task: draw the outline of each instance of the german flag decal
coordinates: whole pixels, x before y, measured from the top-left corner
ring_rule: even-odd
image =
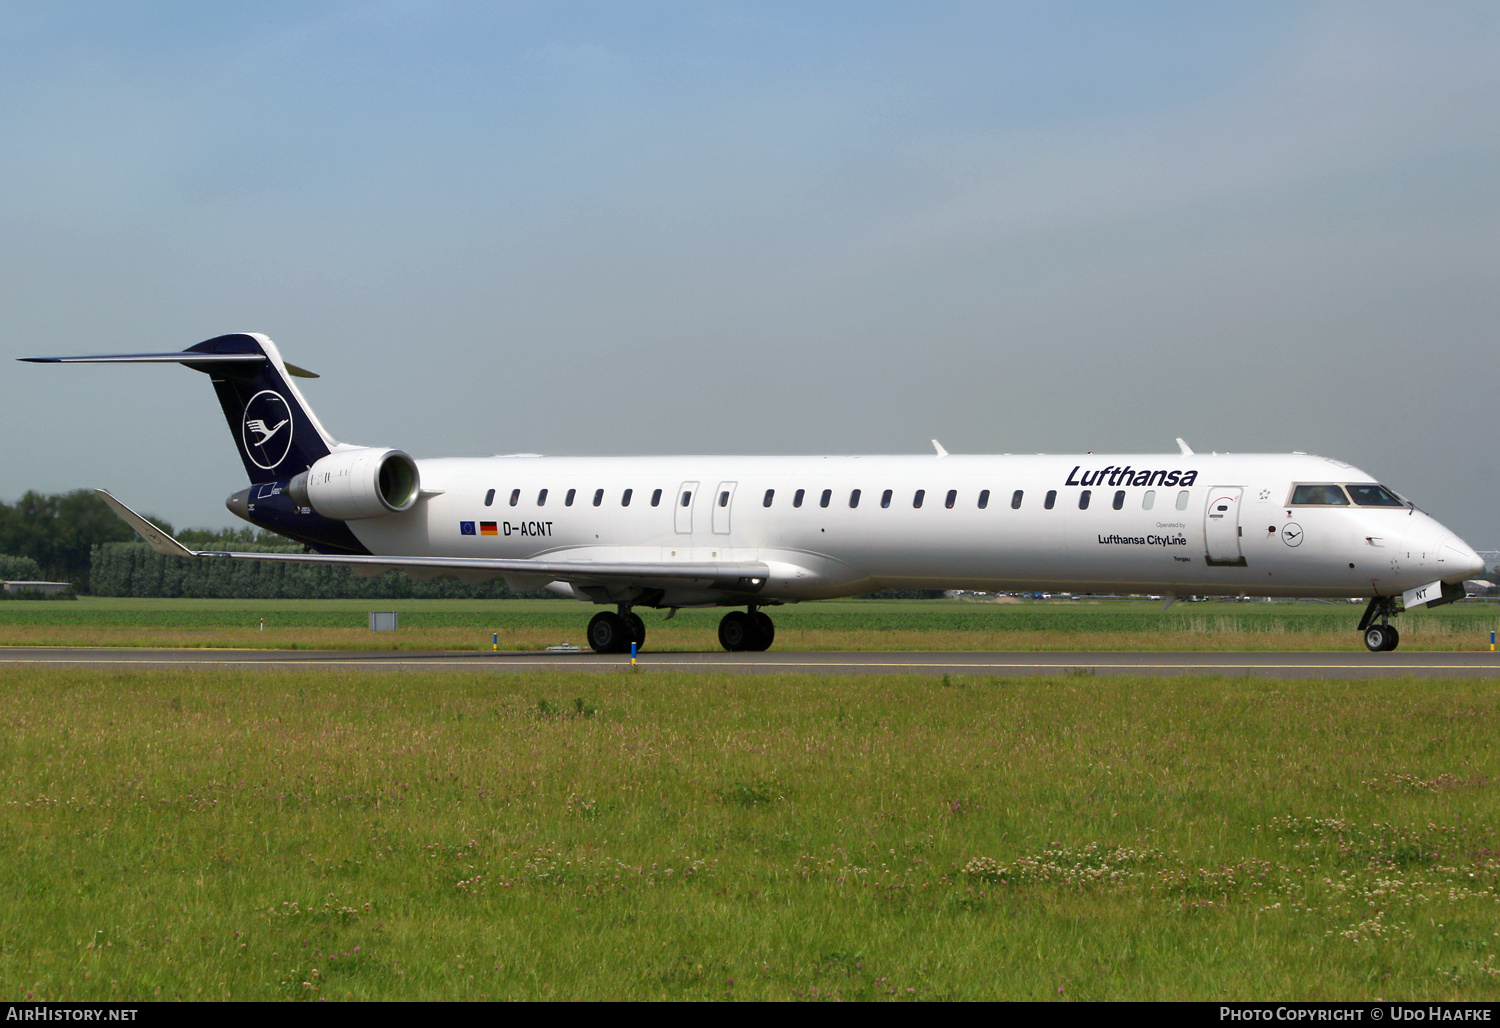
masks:
[[[497,522],[488,522],[482,521],[480,524],[480,534],[483,536],[494,536],[498,535]]]

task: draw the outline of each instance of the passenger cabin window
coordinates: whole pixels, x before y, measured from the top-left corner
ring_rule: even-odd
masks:
[[[1155,490],[1148,490],[1143,494],[1142,507],[1143,510],[1151,510],[1154,505],[1155,495]]]
[[[820,498],[820,507],[827,508],[831,501],[831,489],[826,489],[822,491]]]
[[[622,507],[629,507],[633,494],[633,488],[628,488],[623,491],[621,503]]]
[[[569,488],[565,496],[565,506],[570,508],[573,504],[576,496],[576,489]]]
[[[1308,484],[1294,486],[1290,504],[1295,505],[1325,505],[1348,506],[1349,501],[1340,486],[1332,484]]]
[[[543,488],[538,492],[537,505],[539,507],[545,506],[546,501],[548,494],[548,489]]]
[[[1080,510],[1085,510],[1089,507],[1091,496],[1091,490],[1082,490],[1079,497],[1078,506]]]
[[[1355,504],[1363,506],[1381,506],[1406,507],[1405,503],[1384,487],[1379,485],[1347,485],[1346,488]]]
[[[728,505],[730,497],[730,492],[726,490],[721,492],[718,501],[718,505],[722,508],[726,508]]]
[[[766,489],[763,500],[763,506],[767,508],[771,507],[774,499],[774,489]]]
[[[509,503],[512,507],[519,505],[518,504],[520,493],[520,488],[515,488],[512,492]]]
[[[487,507],[492,505],[495,496],[496,490],[492,488],[487,491],[484,501],[484,505]]]
[[[793,503],[794,508],[799,508],[802,506],[805,495],[805,489],[797,489],[794,494]]]
[[[651,507],[659,507],[662,496],[662,489],[658,488],[653,491],[651,502]]]
[[[1015,490],[1011,500],[1011,505],[1012,509],[1021,509],[1023,498],[1023,490]]]
[[[601,488],[595,491],[593,499],[593,506],[598,507],[602,504],[603,495],[605,491]]]
[[[685,490],[682,494],[680,504],[684,508],[689,506],[691,502],[692,494],[691,490]]]
[[[1178,495],[1176,502],[1176,509],[1180,511],[1187,509],[1190,495],[1190,491],[1186,490],[1181,490]]]
[[[978,500],[978,509],[986,509],[987,507],[990,495],[990,490],[987,489],[980,492]]]
[[[920,489],[915,492],[913,502],[913,507],[918,509],[922,507],[925,496],[925,490]]]
[[[849,506],[851,509],[859,507],[858,506],[861,494],[861,489],[855,489],[851,491],[849,502]]]
[[[887,489],[882,492],[881,505],[882,508],[889,508],[891,504],[893,493],[892,489]]]
[[[950,489],[947,493],[945,499],[945,509],[953,509],[956,502],[957,491]]]
[[[1044,504],[1044,508],[1050,510],[1054,508],[1057,495],[1057,490],[1049,490],[1045,497]]]
[[[1115,493],[1113,500],[1113,509],[1117,510],[1121,510],[1123,507],[1125,499],[1125,490],[1120,490]]]

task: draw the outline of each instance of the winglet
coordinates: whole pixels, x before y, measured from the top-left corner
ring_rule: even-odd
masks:
[[[1177,437],[1176,441],[1180,448],[1181,455],[1185,456],[1194,455],[1194,452],[1188,444],[1181,437]]]
[[[196,557],[198,553],[184,546],[170,535],[155,526],[103,489],[94,490],[114,512],[152,547],[154,551],[165,556]]]
[[[940,458],[945,457],[949,455],[948,451],[935,439],[931,440],[931,441],[936,451],[936,455]]]

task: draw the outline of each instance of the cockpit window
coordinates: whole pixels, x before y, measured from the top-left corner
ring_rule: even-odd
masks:
[[[1384,487],[1379,485],[1361,485],[1351,484],[1346,487],[1355,504],[1363,506],[1373,506],[1406,507],[1405,503]]]
[[[1290,504],[1295,505],[1330,505],[1347,506],[1350,502],[1339,485],[1329,484],[1307,484],[1294,486]]]

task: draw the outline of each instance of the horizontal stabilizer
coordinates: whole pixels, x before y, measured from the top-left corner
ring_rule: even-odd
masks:
[[[262,353],[203,353],[189,352],[51,357],[39,357],[17,358],[21,361],[35,363],[181,363],[186,364],[263,363],[268,359]]]
[[[178,363],[197,365],[233,363],[244,364],[263,364],[267,359],[264,354],[244,353],[210,354],[188,351],[175,353],[102,355],[57,357],[39,357],[17,358],[22,362],[41,363]],[[295,377],[313,379],[320,378],[318,374],[298,366],[283,362],[288,373]]]
[[[434,569],[455,572],[488,572],[498,575],[530,576],[546,580],[588,585],[664,584],[689,585],[753,593],[763,587],[771,571],[763,562],[617,562],[400,556],[383,556],[196,551],[189,549],[104,490],[96,490],[116,514],[159,553],[168,556],[254,560],[350,566],[366,571]]]

